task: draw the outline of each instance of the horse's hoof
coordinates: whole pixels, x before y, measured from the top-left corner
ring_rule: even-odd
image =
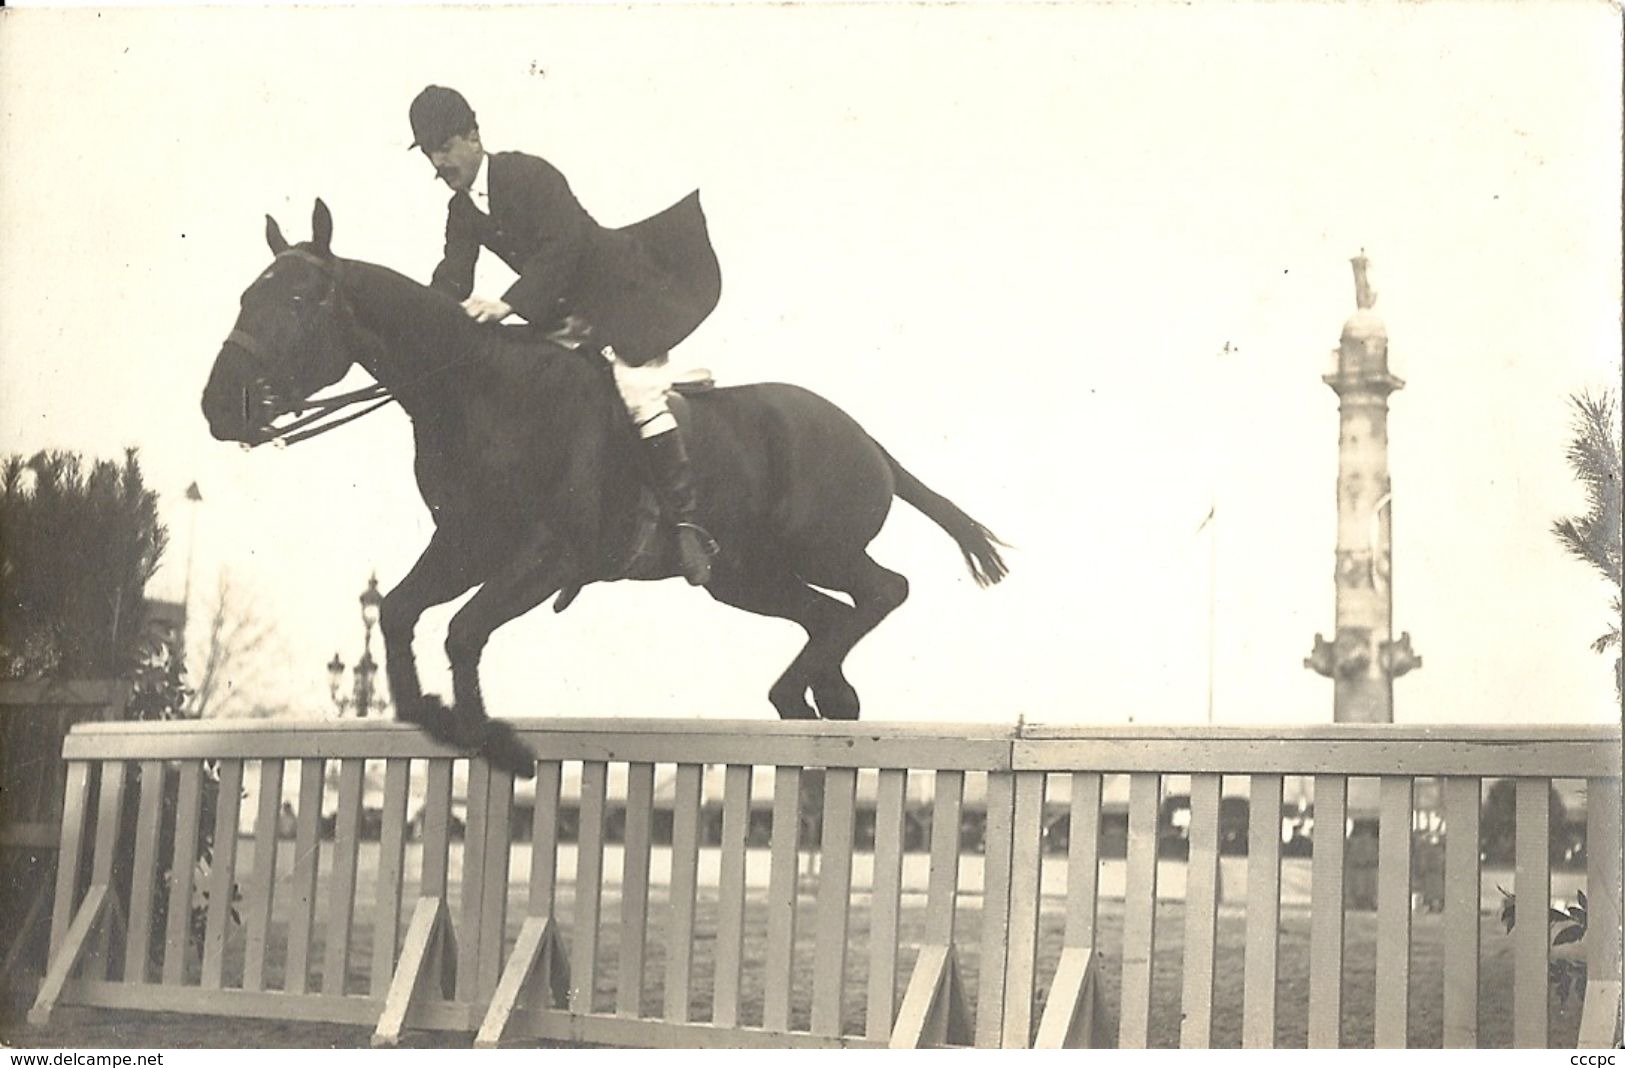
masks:
[[[427,693],[415,706],[399,708],[397,717],[400,721],[420,728],[438,741],[454,742],[454,724],[451,712],[437,695]]]
[[[493,720],[486,723],[483,737],[477,751],[495,768],[508,773],[519,779],[532,779],[535,774],[535,756],[519,739],[513,728],[504,722]]]
[[[855,721],[859,718],[860,701],[856,690],[842,678],[813,685],[812,692],[813,700],[821,717],[826,720]]]
[[[770,701],[782,720],[814,720],[818,718],[818,714],[806,700],[806,686],[798,688],[793,684],[775,684],[768,695]]]

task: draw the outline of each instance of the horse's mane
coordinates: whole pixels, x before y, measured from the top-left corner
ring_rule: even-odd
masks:
[[[591,356],[561,346],[533,327],[480,325],[469,318],[456,298],[385,266],[360,260],[341,260],[345,287],[362,298],[352,303],[365,310],[364,324],[375,330],[386,325],[392,335],[412,338],[409,345],[392,350],[391,382],[383,382],[383,366],[366,368],[404,402],[414,399],[400,393],[423,393],[421,400],[432,402],[434,396],[455,388],[536,390],[538,406],[554,403],[570,405],[574,417],[591,412],[614,429],[631,428],[609,374]]]
[[[347,285],[367,286],[367,296],[376,317],[388,317],[397,321],[409,321],[431,327],[437,335],[443,331],[451,339],[474,338],[477,327],[464,313],[458,301],[444,292],[423,284],[389,267],[360,260],[341,260]]]

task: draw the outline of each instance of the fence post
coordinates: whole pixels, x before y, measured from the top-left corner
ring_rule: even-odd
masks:
[[[1043,849],[1043,811],[1047,775],[1041,772],[1016,772],[1009,907],[1010,917],[1004,993],[1005,1006],[1001,1046],[1028,1049],[1033,1039],[1035,976],[1042,887]]]
[[[1622,935],[1621,926],[1621,790],[1620,779],[1600,778],[1589,780],[1587,803],[1587,934],[1586,939],[1587,983],[1578,1043],[1582,1047],[1613,1048],[1618,1045],[1621,1032]]]
[[[987,777],[983,853],[982,935],[975,1013],[974,1044],[978,1047],[999,1047],[1002,1043],[1007,987],[1006,976],[1012,931],[1010,909],[1013,869],[1012,839],[1015,828],[1015,772],[990,772]]]

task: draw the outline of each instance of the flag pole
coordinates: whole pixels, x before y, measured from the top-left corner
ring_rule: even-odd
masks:
[[[187,488],[185,495],[189,505],[188,541],[183,596],[183,621],[189,619],[195,547],[195,535],[197,508],[202,499],[198,484],[194,481]]]
[[[1216,627],[1216,495],[1205,517],[1196,529],[1197,535],[1207,530],[1209,547],[1208,557],[1207,626],[1207,691],[1206,722],[1211,725],[1214,721],[1214,714]]]
[[[1214,722],[1216,640],[1216,577],[1217,561],[1216,500],[1209,512],[1209,558],[1207,678],[1207,723],[1211,726]]]

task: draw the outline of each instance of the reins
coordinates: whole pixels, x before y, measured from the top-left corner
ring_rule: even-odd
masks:
[[[267,427],[272,433],[259,444],[274,443],[283,446],[297,444],[365,416],[397,400],[390,388],[375,382],[371,385],[331,397],[309,399],[294,422],[281,427]],[[277,256],[293,256],[307,261],[329,273],[331,285],[321,304],[330,305],[338,298],[339,274],[336,261],[330,262],[303,249],[287,248]],[[232,330],[227,340],[245,350],[254,360],[263,360],[263,350],[254,338],[242,330]],[[373,401],[361,410],[327,422],[321,421],[347,408]]]
[[[376,383],[330,398],[313,398],[306,403],[318,409],[281,428],[272,428],[275,432],[265,441],[278,443],[284,446],[293,445],[360,418],[399,399],[389,387]],[[408,379],[403,385],[414,386],[456,367],[461,361],[450,361]],[[361,410],[317,426],[309,426],[347,407],[377,401]]]
[[[318,409],[283,427],[273,428],[275,433],[265,440],[287,446],[299,443],[372,413],[396,400],[386,386],[375,384],[335,397],[314,399],[310,402]],[[360,410],[317,426],[310,425],[351,406],[364,403],[370,400],[376,401]]]
[[[354,421],[398,400],[395,390],[380,383],[375,383],[331,397],[309,399],[299,410],[301,414],[293,422],[281,427],[268,427],[270,435],[257,444],[273,443],[282,446],[297,444]],[[339,272],[336,261],[329,262],[301,248],[288,248],[277,256],[293,256],[307,261],[328,272],[331,280],[330,290],[320,303],[329,305],[339,298]],[[263,350],[257,340],[241,330],[232,330],[227,340],[241,348],[257,361],[264,361]],[[454,360],[411,377],[401,385],[412,387],[443,373],[466,361]],[[334,420],[328,418],[359,403],[368,406]]]

